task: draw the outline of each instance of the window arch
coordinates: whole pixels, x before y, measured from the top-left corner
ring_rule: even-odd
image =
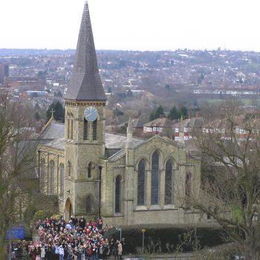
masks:
[[[74,117],[72,113],[71,112],[67,112],[67,118],[68,116],[67,123],[67,138],[73,140],[73,136],[74,132],[73,134],[74,126],[74,119],[73,119]]]
[[[72,173],[72,165],[70,161],[68,161],[68,166],[67,164],[68,168],[68,176],[71,177]]]
[[[121,213],[121,203],[122,189],[121,185],[122,177],[119,175],[118,175],[115,180],[115,213]]]
[[[74,125],[73,126],[74,122],[72,118],[71,121],[71,126],[70,124],[71,127],[70,132],[71,134],[70,139],[73,140],[73,137]]]
[[[84,131],[83,135],[83,139],[86,140],[88,140],[88,122],[84,117],[84,127],[83,131]]]
[[[191,190],[192,192],[191,187],[192,189],[191,185],[191,182],[192,176],[190,172],[188,172],[186,173],[185,188],[185,195],[188,197],[192,196],[191,195]]]
[[[172,159],[170,159],[166,162],[165,175],[165,204],[172,204],[173,202],[173,194],[174,190],[173,179],[173,163]]]
[[[139,162],[138,166],[137,189],[137,205],[144,205],[145,203],[145,160],[143,159]]]
[[[88,165],[87,174],[88,178],[91,178],[92,176],[92,170],[94,169],[94,165],[91,161]]]
[[[39,177],[41,182],[44,182],[44,180],[46,172],[45,159],[41,159],[40,164],[40,172]]]
[[[94,120],[92,124],[93,134],[93,140],[97,140],[97,119],[95,121]]]
[[[67,138],[70,139],[70,119],[68,119],[67,122]]]
[[[151,205],[155,205],[159,204],[159,152],[157,151],[155,151],[152,156],[152,164],[151,189]]]
[[[60,174],[60,194],[63,195],[64,193],[64,165],[65,164],[61,163],[59,168]]]
[[[49,164],[50,169],[49,182],[49,192],[50,194],[54,194],[54,188],[55,172],[55,163],[52,159]]]
[[[45,191],[46,179],[46,168],[45,159],[41,159],[40,164],[40,172],[39,176],[41,191],[43,192]]]

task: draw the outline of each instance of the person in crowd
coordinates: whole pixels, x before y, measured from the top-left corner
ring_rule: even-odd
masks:
[[[121,242],[122,241],[118,241],[117,247],[117,251],[118,259],[121,260],[122,258],[123,250],[123,246]]]
[[[46,253],[44,244],[42,247],[41,245],[41,250],[40,257],[41,255],[41,260],[45,259]]]

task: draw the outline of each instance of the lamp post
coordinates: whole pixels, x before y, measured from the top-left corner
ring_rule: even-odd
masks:
[[[144,253],[144,249],[145,235],[146,229],[142,229],[141,232],[142,230],[142,253]]]
[[[122,239],[122,228],[117,229],[119,230],[120,234],[120,242]]]
[[[116,229],[119,233],[119,239],[121,242],[122,238],[122,228],[116,228]]]
[[[101,178],[102,170],[102,166],[98,166],[99,170],[99,196],[98,211],[98,215],[100,219],[101,217]]]

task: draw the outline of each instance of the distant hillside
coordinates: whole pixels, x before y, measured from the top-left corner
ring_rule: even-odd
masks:
[[[214,99],[222,99],[235,96],[235,97],[246,98],[248,103],[248,99],[253,100],[251,103],[256,103],[255,99],[260,97],[260,52],[247,51],[215,50],[196,50],[180,49],[173,51],[132,51],[110,50],[98,50],[97,53],[101,77],[103,81],[103,85],[106,91],[118,97],[119,101],[129,99],[133,96],[143,96],[139,93],[145,93],[154,99],[162,99],[164,103],[170,103],[175,102],[183,104],[192,103],[196,103],[201,98],[209,100]],[[58,83],[61,86],[66,86],[71,76],[73,67],[75,50],[21,49],[0,49],[0,62],[6,63],[10,65],[9,75],[12,77],[35,77],[42,75],[50,82]],[[58,90],[62,92],[63,88]]]
[[[59,50],[39,49],[0,49],[0,56],[29,56],[34,55],[32,56],[41,55],[55,55],[68,54],[66,55],[74,54],[75,50],[70,50],[72,49],[66,50]]]

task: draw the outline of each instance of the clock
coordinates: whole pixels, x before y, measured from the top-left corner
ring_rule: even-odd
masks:
[[[88,121],[92,122],[96,120],[98,116],[98,112],[96,108],[91,106],[89,107],[87,107],[84,111],[84,118]]]

